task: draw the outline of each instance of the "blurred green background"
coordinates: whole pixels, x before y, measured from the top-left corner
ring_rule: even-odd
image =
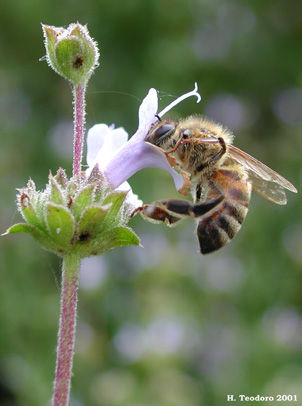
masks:
[[[87,23],[91,34],[99,42],[101,53],[100,66],[90,81],[87,96],[87,128],[101,122],[122,126],[131,134],[136,130],[138,105],[151,86],[159,90],[161,108],[165,106],[175,97],[192,89],[196,80],[203,100],[199,105],[191,98],[174,109],[172,117],[181,117],[193,113],[205,114],[231,128],[236,134],[235,144],[277,170],[301,189],[301,109],[302,105],[301,38],[302,1],[176,0],[68,0],[20,1],[0,2],[1,27],[0,44],[0,112],[1,232],[20,219],[15,207],[15,188],[23,186],[31,176],[40,189],[46,184],[49,168],[54,172],[60,165],[71,173],[72,135],[72,115],[71,94],[68,84],[38,59],[45,54],[40,23],[61,26],[74,22]],[[242,229],[229,246],[205,258],[198,253],[193,221],[189,220],[173,229],[144,222],[139,215],[131,222],[146,248],[123,248],[83,261],[71,405],[114,406],[218,406],[227,404],[227,394],[296,395],[302,403],[301,324],[301,283],[302,241],[301,197],[290,193],[287,207],[277,206],[254,194],[248,216]],[[45,251],[26,235],[1,238],[0,256],[0,405],[47,405],[51,399],[59,305],[60,260]],[[148,169],[136,174],[130,181],[134,190],[145,202],[177,196],[169,175],[159,170]]]

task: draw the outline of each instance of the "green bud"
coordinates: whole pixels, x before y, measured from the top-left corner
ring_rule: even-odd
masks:
[[[96,168],[92,176],[86,177],[84,173],[79,176],[68,179],[64,170],[60,168],[55,176],[49,175],[49,181],[44,191],[37,191],[34,183],[31,179],[25,188],[19,189],[17,198],[18,208],[26,223],[18,223],[9,228],[5,234],[26,233],[30,235],[44,247],[60,256],[73,253],[81,257],[99,254],[114,247],[126,245],[139,245],[139,239],[126,225],[129,219],[130,210],[125,200],[127,192],[116,192],[112,191],[101,173]]]
[[[60,27],[49,26],[42,24],[42,28],[45,40],[46,56],[47,62],[55,71],[66,79],[70,81],[75,85],[85,84],[88,80],[98,64],[99,54],[98,48],[96,43],[90,36],[86,26],[85,27],[78,23],[76,24],[70,24],[67,29]]]

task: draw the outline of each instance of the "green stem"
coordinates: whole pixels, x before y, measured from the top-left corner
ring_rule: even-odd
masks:
[[[72,364],[73,360],[75,336],[76,324],[77,293],[79,277],[80,261],[79,257],[75,255],[68,255],[63,258],[63,270],[61,288],[61,295],[60,318],[57,350],[56,373],[54,387],[53,406],[68,406],[71,383]]]
[[[86,82],[84,85],[80,84],[75,86],[73,91],[74,97],[74,139],[73,162],[73,176],[76,176],[80,175],[81,169],[81,165],[83,149],[84,128],[85,120],[85,96]]]

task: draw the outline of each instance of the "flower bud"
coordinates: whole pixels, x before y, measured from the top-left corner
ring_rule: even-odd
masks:
[[[46,58],[48,63],[55,71],[66,79],[70,81],[75,85],[85,84],[88,80],[98,64],[99,52],[96,42],[90,37],[87,27],[78,23],[76,24],[70,24],[67,29],[60,27],[49,26],[42,24],[43,33],[45,38]]]

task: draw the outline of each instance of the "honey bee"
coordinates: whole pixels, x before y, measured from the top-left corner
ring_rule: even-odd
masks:
[[[267,199],[277,204],[284,205],[287,201],[285,191],[287,189],[293,192],[297,192],[296,188],[287,180],[258,160],[233,145],[233,134],[222,126],[205,118],[196,116],[191,116],[180,121],[160,120],[152,126],[145,140],[165,153],[171,163],[171,157],[179,168],[190,175],[192,202],[185,200],[164,200],[145,205],[135,210],[151,221],[162,221],[171,226],[187,216],[193,217],[197,222],[197,235],[201,253],[206,254],[217,250],[229,242],[238,232],[247,214],[252,189]]]

